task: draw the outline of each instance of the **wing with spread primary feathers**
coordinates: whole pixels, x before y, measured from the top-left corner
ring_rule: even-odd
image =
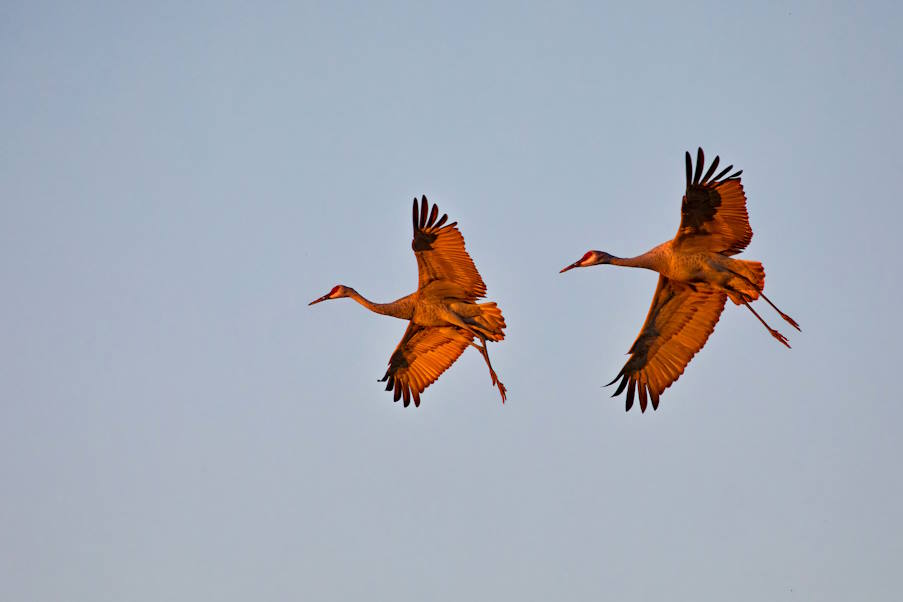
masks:
[[[412,398],[416,407],[420,405],[420,393],[436,380],[446,369],[452,365],[472,341],[473,335],[454,326],[424,327],[411,322],[403,337],[390,358],[387,372],[381,381],[387,381],[386,391],[393,390],[395,402],[403,397],[403,404],[407,408]]]
[[[419,209],[416,197],[413,204],[413,236],[412,247],[418,262],[419,282],[418,289],[422,289],[432,281],[441,280],[449,281],[458,289],[457,296],[462,299],[473,301],[486,295],[486,287],[472,260],[466,251],[464,240],[455,222],[443,226],[448,216],[444,214],[437,221],[438,207],[434,203],[430,212],[427,197],[423,196]]]
[[[673,281],[660,275],[656,291],[644,325],[630,350],[630,358],[611,384],[621,379],[613,397],[618,395],[627,387],[626,410],[630,410],[634,401],[634,395],[638,391],[641,411],[645,411],[647,404],[647,390],[653,409],[657,409],[661,393],[678,379],[691,359],[704,345],[719,319],[726,300],[725,293],[704,283],[690,284]]]
[[[726,176],[734,166],[729,166],[713,177],[719,162],[717,155],[703,178],[704,153],[699,147],[694,174],[690,153],[686,152],[686,169],[687,189],[682,201],[682,217],[680,226],[674,240],[675,248],[683,252],[708,251],[732,255],[739,253],[750,243],[753,234],[749,222],[744,191],[740,180],[741,170]]]

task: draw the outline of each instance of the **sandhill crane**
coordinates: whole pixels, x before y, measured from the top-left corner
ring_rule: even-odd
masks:
[[[387,382],[386,391],[393,390],[396,403],[401,397],[406,408],[412,399],[418,407],[421,393],[452,365],[468,346],[472,346],[480,352],[488,366],[493,385],[497,386],[504,404],[507,390],[493,370],[486,347],[487,341],[497,342],[504,339],[505,319],[495,302],[475,303],[486,295],[486,287],[472,260],[465,249],[465,244],[456,222],[445,225],[447,214],[437,220],[438,208],[434,203],[430,213],[427,198],[423,195],[419,209],[417,198],[413,204],[413,236],[412,247],[417,260],[419,276],[418,290],[391,303],[380,304],[369,301],[352,288],[342,285],[335,286],[325,295],[313,301],[309,305],[332,299],[349,297],[373,312],[408,320],[410,324],[390,358],[387,371],[380,382]],[[475,344],[474,338],[480,339],[481,345]]]
[[[613,397],[618,395],[627,387],[626,410],[631,410],[636,390],[639,394],[640,409],[644,412],[647,405],[647,390],[653,409],[657,409],[662,392],[678,379],[691,359],[703,346],[717,323],[728,297],[736,304],[744,304],[779,342],[790,348],[786,337],[768,325],[748,303],[761,296],[793,327],[800,331],[799,325],[774,305],[763,293],[765,275],[762,263],[732,258],[749,244],[753,234],[749,224],[745,196],[740,179],[741,170],[726,176],[734,166],[729,166],[713,177],[720,160],[717,156],[703,177],[704,153],[699,147],[694,173],[690,153],[686,153],[686,192],[683,198],[681,223],[675,238],[633,258],[620,258],[598,250],[590,250],[579,260],[561,270],[604,264],[645,268],[660,273],[658,284],[644,325],[629,352],[630,358],[609,385],[621,379]]]

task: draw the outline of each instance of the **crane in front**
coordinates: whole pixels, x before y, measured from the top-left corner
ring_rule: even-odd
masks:
[[[704,152],[699,147],[694,171],[690,153],[686,152],[686,191],[682,201],[680,226],[675,237],[636,257],[620,258],[599,250],[588,251],[577,261],[563,268],[561,273],[574,268],[605,264],[651,269],[659,273],[658,284],[645,322],[629,353],[629,359],[610,385],[620,380],[613,397],[626,390],[626,410],[630,411],[637,393],[641,411],[645,411],[648,399],[657,410],[662,392],[678,379],[691,359],[704,345],[719,319],[727,298],[748,308],[776,340],[789,348],[787,337],[768,325],[749,303],[761,297],[791,326],[800,330],[796,321],[776,307],[764,293],[765,272],[761,263],[731,257],[746,248],[753,235],[748,218],[745,195],[740,179],[741,171],[731,173],[732,165],[715,174],[720,160],[717,156],[703,176]]]

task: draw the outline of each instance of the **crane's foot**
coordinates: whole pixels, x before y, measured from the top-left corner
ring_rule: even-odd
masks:
[[[490,368],[490,374],[492,382],[492,385],[496,386],[499,390],[502,398],[502,403],[506,402],[506,388],[503,384],[498,378],[494,370]]]
[[[775,338],[789,349],[791,348],[787,338],[777,330],[769,328],[769,330],[773,337]]]
[[[801,329],[797,322],[789,316],[779,310],[778,312],[782,318],[790,324],[794,328],[801,332]]]
[[[501,382],[501,381],[496,380],[496,385],[499,389],[503,405],[506,400],[506,388]]]
[[[499,388],[499,391],[502,395],[502,404],[508,398],[506,394],[508,390],[505,387],[499,379],[499,377],[492,368],[489,368],[489,376],[492,380],[492,384]]]
[[[766,300],[767,303],[772,306],[775,311],[786,321],[792,326],[796,329],[801,332],[801,328],[795,320],[780,310],[764,293],[760,291],[761,297]]]

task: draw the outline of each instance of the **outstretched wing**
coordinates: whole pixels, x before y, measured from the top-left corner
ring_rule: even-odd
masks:
[[[717,155],[703,178],[704,152],[699,147],[694,174],[690,153],[686,152],[686,167],[687,189],[682,201],[682,217],[680,227],[674,240],[675,248],[683,252],[708,251],[732,255],[740,252],[750,243],[753,234],[749,222],[744,191],[740,180],[741,170],[726,176],[734,166],[729,166],[713,177],[719,162]]]
[[[444,214],[437,221],[438,207],[434,203],[428,215],[429,205],[427,198],[423,195],[419,210],[417,198],[413,204],[413,235],[412,248],[418,261],[419,281],[418,289],[422,289],[432,281],[444,280],[454,285],[457,290],[455,296],[465,300],[473,301],[486,295],[486,287],[472,260],[466,251],[463,237],[457,228],[455,222],[443,226],[448,216]]]
[[[387,381],[386,391],[394,390],[394,402],[403,397],[405,408],[409,405],[412,398],[416,407],[420,402],[420,393],[436,380],[446,369],[452,365],[472,341],[473,336],[465,331],[454,326],[424,327],[411,322],[401,340],[390,358],[387,372],[381,381]]]
[[[627,387],[626,410],[630,410],[633,404],[635,392],[638,391],[641,411],[645,411],[647,404],[647,390],[653,409],[657,409],[661,393],[678,379],[691,359],[704,345],[719,319],[726,300],[725,293],[706,284],[690,284],[673,281],[661,275],[648,315],[642,329],[630,350],[630,358],[612,382],[622,379],[613,396],[617,396]]]

